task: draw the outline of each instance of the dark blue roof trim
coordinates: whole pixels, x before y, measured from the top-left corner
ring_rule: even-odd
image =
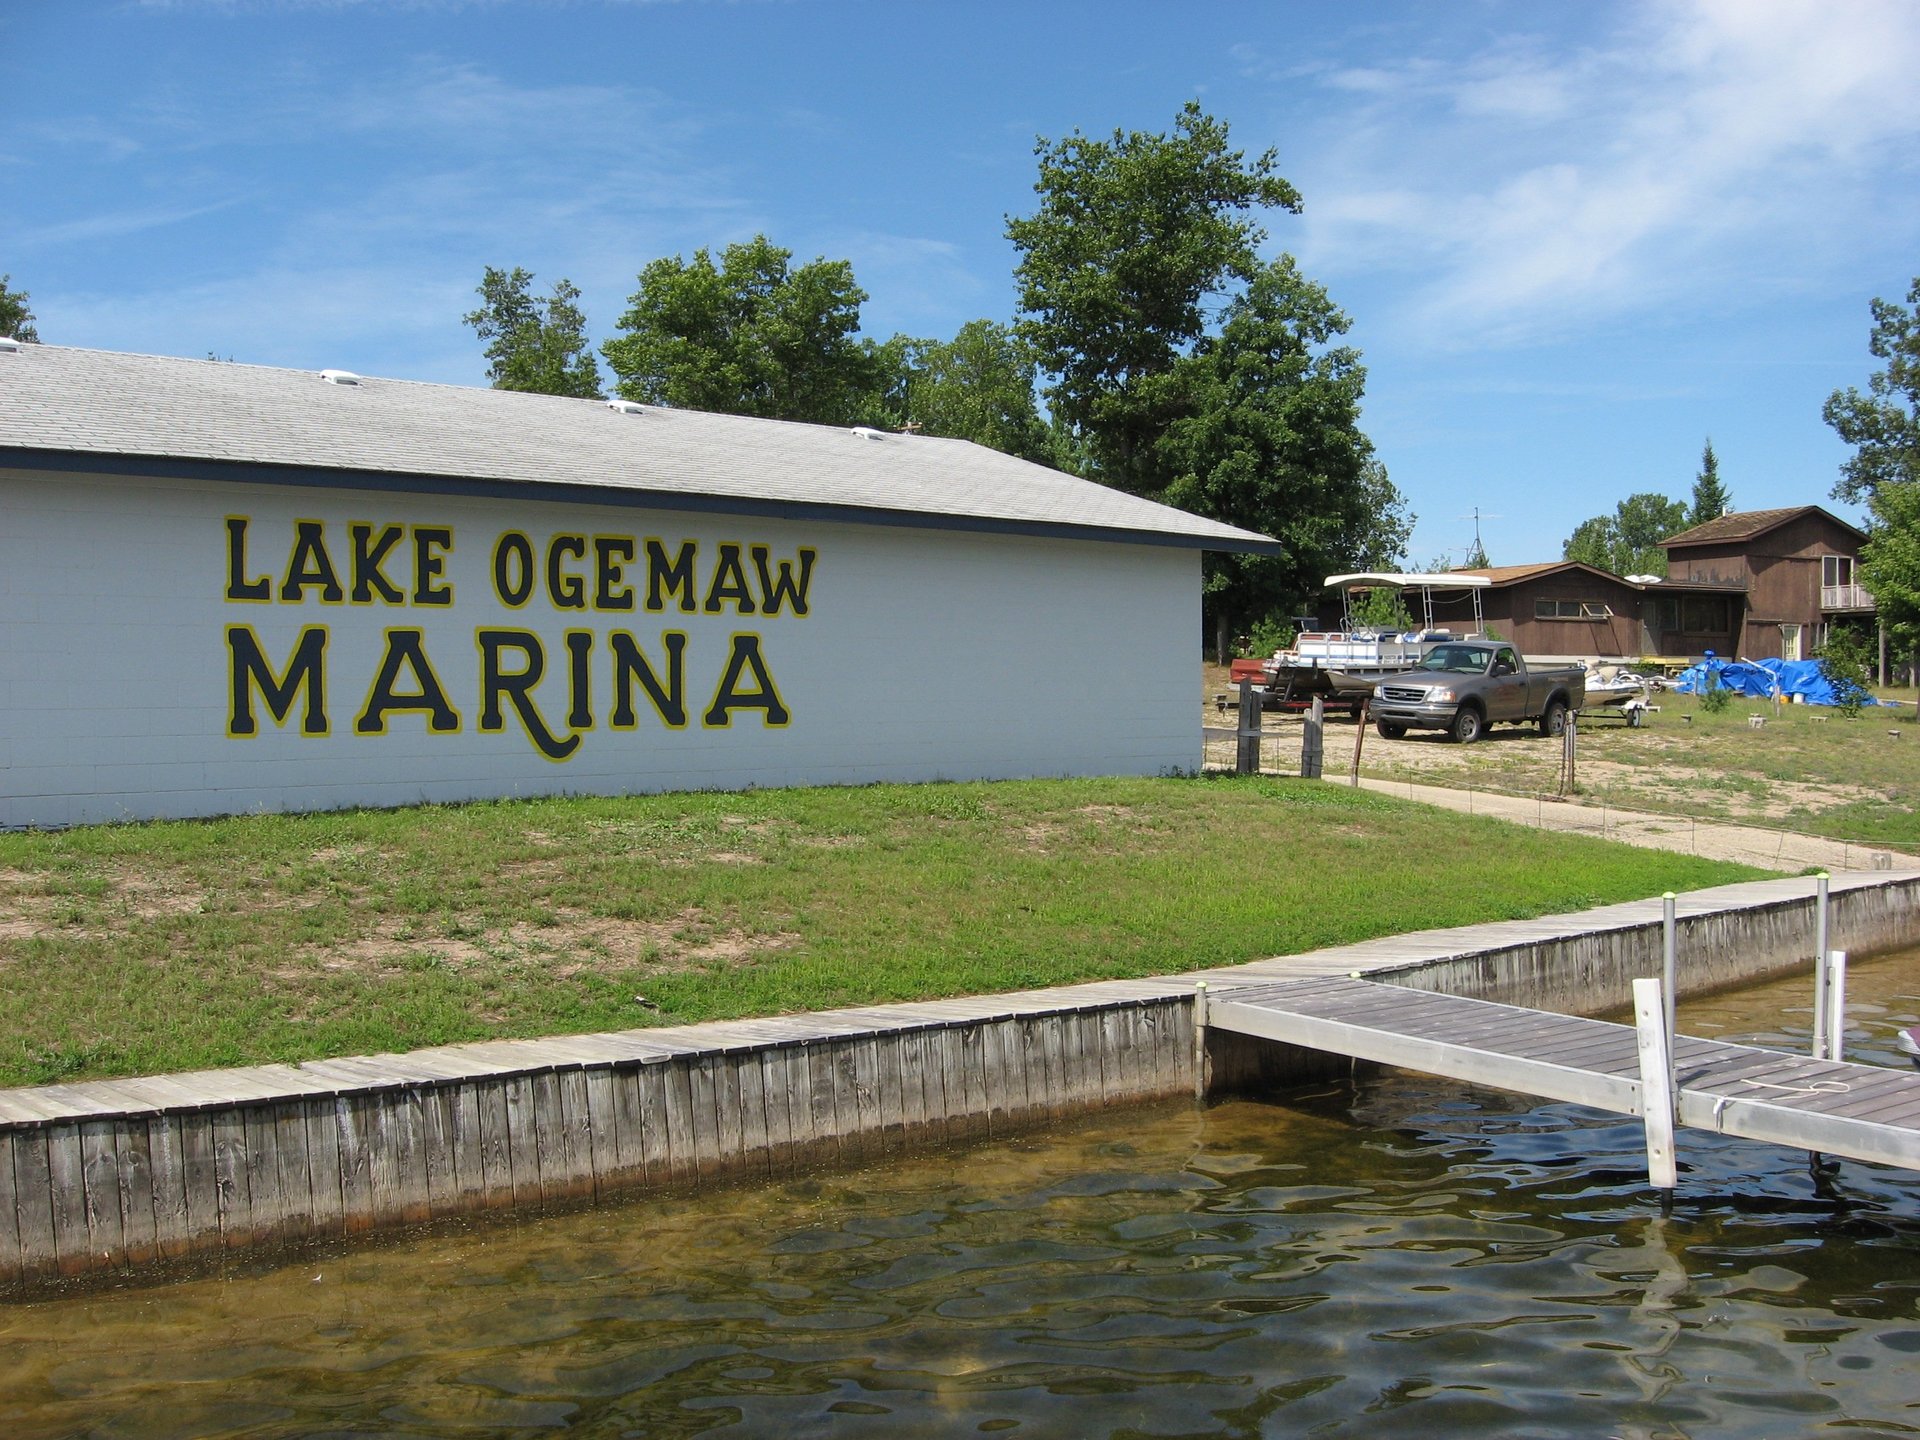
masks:
[[[0,447],[0,468],[335,489],[350,489],[653,509],[705,514],[740,515],[789,520],[1101,541],[1224,553],[1283,554],[1279,542],[1234,542],[1159,532],[924,512],[564,484],[537,484],[480,478],[101,453]]]

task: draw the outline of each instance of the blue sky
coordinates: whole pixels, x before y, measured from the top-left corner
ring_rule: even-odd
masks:
[[[10,0],[0,8],[0,269],[31,294],[42,338],[53,343],[484,384],[480,342],[459,322],[488,263],[578,283],[596,342],[608,337],[647,260],[766,234],[801,258],[848,257],[867,292],[866,331],[948,337],[969,318],[1012,319],[1015,296],[1003,217],[1032,210],[1035,137],[1169,127],[1182,102],[1197,97],[1250,152],[1273,147],[1306,212],[1268,217],[1270,252],[1290,251],[1350,314],[1370,371],[1365,427],[1417,516],[1412,563],[1465,553],[1477,510],[1495,563],[1553,559],[1576,524],[1639,489],[1686,498],[1708,435],[1739,508],[1826,502],[1844,450],[1819,418],[1825,395],[1868,376],[1869,299],[1901,297],[1920,270],[1920,7],[1900,0],[1583,3],[1147,3],[504,0]]]

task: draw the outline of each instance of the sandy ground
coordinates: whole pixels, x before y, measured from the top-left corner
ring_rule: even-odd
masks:
[[[1552,799],[1558,751],[1523,729],[1498,729],[1473,747],[1454,746],[1435,733],[1416,733],[1395,742],[1368,728],[1362,753],[1367,769],[1392,771],[1394,779],[1361,778],[1363,788],[1443,807],[1541,828],[1586,834],[1630,844],[1734,861],[1789,873],[1812,869],[1920,871],[1920,860],[1886,849],[1795,833],[1771,825],[1624,810],[1589,801]],[[1513,745],[1540,769],[1536,788],[1546,793],[1520,796],[1471,787],[1487,749]],[[1265,764],[1276,773],[1297,774],[1301,729],[1298,717],[1268,713],[1262,716]],[[1227,687],[1210,673],[1201,712],[1208,765],[1233,764],[1235,715],[1218,711],[1212,697]],[[1356,730],[1343,714],[1336,714],[1324,731],[1323,774],[1330,783],[1348,784]],[[1767,794],[1754,800],[1750,818],[1763,823],[1785,815],[1811,795],[1835,799],[1834,786],[1804,787],[1777,781]],[[1589,752],[1579,761],[1583,781],[1601,782],[1610,769],[1645,771],[1643,767],[1614,766]]]

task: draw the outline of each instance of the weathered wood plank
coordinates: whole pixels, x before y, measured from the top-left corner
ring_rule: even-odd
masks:
[[[273,1122],[273,1106],[249,1106],[239,1114],[246,1131],[246,1180],[253,1218],[253,1237],[267,1245],[283,1237],[286,1214],[280,1203],[280,1138]]]
[[[504,1093],[507,1127],[507,1151],[514,1209],[538,1209],[542,1202],[541,1173],[534,1081],[530,1073],[508,1077]]]
[[[124,1225],[121,1209],[121,1181],[116,1139],[117,1121],[91,1120],[80,1124],[84,1175],[86,1224],[95,1268],[118,1267],[126,1262]]]
[[[590,1179],[594,1196],[612,1193],[628,1181],[621,1144],[619,1118],[612,1066],[596,1065],[582,1072],[585,1083],[588,1133],[591,1144]]]
[[[902,1068],[903,1036],[899,1031],[877,1034],[872,1043],[876,1065],[876,1087],[881,1144],[884,1151],[897,1152],[905,1147],[905,1131]]]
[[[371,1142],[367,1131],[366,1096],[343,1092],[333,1098],[330,1108],[334,1131],[341,1199],[341,1232],[346,1235],[362,1234],[375,1224],[372,1176]]]
[[[763,1049],[730,1056],[730,1063],[736,1074],[741,1124],[740,1148],[742,1167],[750,1174],[766,1177],[771,1171],[768,1113],[762,1062]]]
[[[485,1141],[481,1118],[479,1084],[469,1077],[445,1086],[451,1131],[453,1168],[452,1173],[453,1205],[459,1213],[470,1214],[486,1208]]]
[[[591,1199],[594,1190],[592,1114],[586,1072],[582,1067],[571,1066],[556,1072],[564,1130],[563,1162],[564,1166],[564,1195],[570,1200]]]
[[[130,1266],[143,1266],[152,1262],[159,1253],[158,1230],[155,1213],[154,1178],[148,1126],[146,1117],[123,1117],[112,1122],[116,1155],[125,1263]]]
[[[985,1137],[990,1131],[990,1112],[987,1099],[983,1031],[978,1025],[968,1025],[958,1030],[961,1049],[962,1071],[968,1134]]]
[[[421,1091],[422,1137],[422,1159],[425,1176],[429,1212],[436,1218],[457,1213],[455,1178],[456,1159],[453,1108],[453,1086],[437,1085]]]
[[[513,1152],[513,1126],[509,1105],[514,1081],[502,1078],[492,1078],[474,1083],[479,1122],[480,1154],[484,1207],[491,1210],[510,1208],[515,1203],[516,1185]]]
[[[310,1097],[299,1104],[306,1133],[306,1148],[310,1186],[311,1226],[313,1235],[329,1238],[344,1234],[344,1215],[338,1127],[335,1115],[335,1099],[328,1097]]]
[[[649,1177],[647,1136],[642,1077],[645,1066],[634,1064],[606,1068],[604,1072],[612,1109],[615,1140],[615,1163],[611,1183],[632,1189],[644,1184]]]
[[[928,1112],[924,1086],[925,1053],[924,1030],[908,1029],[900,1032],[896,1039],[903,1134],[907,1144],[917,1143],[929,1130]]]
[[[425,1159],[424,1116],[423,1097],[427,1086],[410,1086],[391,1094],[387,1108],[393,1119],[389,1133],[392,1140],[396,1190],[403,1224],[425,1223],[431,1216]]]
[[[305,1239],[314,1232],[313,1182],[309,1164],[305,1100],[288,1098],[268,1108],[274,1130],[281,1212],[281,1233],[289,1239]]]
[[[854,1048],[856,1041],[849,1039],[832,1039],[820,1046],[826,1057],[826,1077],[838,1151],[843,1163],[857,1163],[868,1155],[868,1136],[865,1132],[856,1082]],[[821,1081],[820,1071],[817,1067],[814,1072],[817,1100]]]
[[[719,1058],[711,1053],[695,1056],[686,1068],[690,1087],[690,1108],[689,1113],[690,1147],[695,1173],[704,1180],[719,1173],[720,1157],[716,1073]]]
[[[823,1040],[808,1044],[805,1048],[808,1075],[810,1116],[813,1154],[817,1159],[832,1162],[849,1154],[843,1143],[843,1135],[836,1102],[834,1064],[831,1043]]]
[[[886,1145],[880,1105],[876,1038],[869,1034],[848,1041],[842,1063],[842,1074],[851,1081],[852,1096],[857,1117],[858,1151],[862,1156],[873,1157],[882,1154]]]
[[[787,1168],[797,1169],[806,1164],[816,1163],[821,1159],[820,1140],[815,1125],[812,1089],[812,1046],[797,1043],[779,1052],[786,1082],[788,1123],[793,1145]]]
[[[764,1108],[768,1166],[770,1173],[777,1176],[788,1172],[795,1163],[795,1144],[791,1112],[791,1098],[788,1061],[795,1048],[783,1047],[760,1050],[757,1059],[761,1075],[761,1091]]]
[[[221,1222],[220,1178],[212,1113],[191,1113],[179,1116],[187,1210],[187,1241],[190,1251],[218,1250],[223,1242]]]
[[[157,1254],[163,1258],[173,1259],[186,1255],[191,1248],[185,1160],[180,1115],[156,1114],[147,1119],[150,1182]]]
[[[237,1250],[255,1242],[250,1186],[248,1133],[243,1112],[229,1107],[211,1111],[215,1188],[222,1248]]]
[[[54,1212],[53,1185],[50,1170],[49,1127],[41,1125],[11,1127],[14,1198],[22,1279],[39,1280],[51,1278],[60,1271]]]
[[[631,1082],[640,1115],[640,1138],[646,1177],[650,1187],[665,1184],[674,1179],[668,1111],[668,1081],[666,1064],[646,1064],[633,1071]]]
[[[1067,1054],[1067,1038],[1064,1032],[1065,1016],[1049,1015],[1041,1018],[1040,1027],[1048,1092],[1048,1106],[1050,1113],[1056,1116],[1066,1116],[1074,1110]]]
[[[14,1131],[0,1127],[0,1286],[16,1285],[21,1279],[23,1267],[13,1150]]]
[[[739,1063],[746,1051],[732,1051],[712,1056],[711,1071],[714,1088],[716,1155],[717,1169],[722,1173],[737,1173],[745,1164],[744,1143],[745,1128],[743,1112],[742,1084]]]
[[[696,1152],[695,1111],[693,1096],[692,1063],[691,1059],[676,1059],[664,1064],[665,1093],[670,1175],[676,1183],[687,1183],[699,1174]]]

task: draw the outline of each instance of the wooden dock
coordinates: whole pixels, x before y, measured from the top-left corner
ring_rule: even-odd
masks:
[[[1645,1116],[1639,1044],[1635,1027],[1350,978],[1314,978],[1238,989],[1209,998],[1208,1027],[1628,1115]],[[1677,1035],[1674,1042],[1675,1118],[1679,1125],[1858,1160],[1920,1170],[1920,1073],[1825,1060],[1743,1045]]]

